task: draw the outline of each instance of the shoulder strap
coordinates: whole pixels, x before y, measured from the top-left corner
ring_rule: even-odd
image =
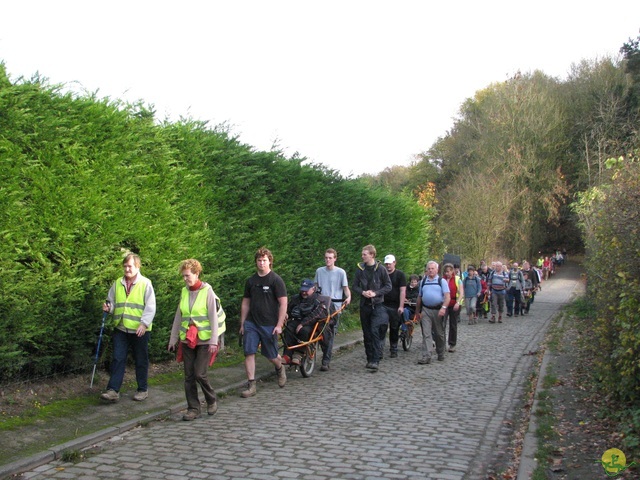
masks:
[[[426,283],[427,276],[424,276],[420,284],[420,294],[422,293],[422,289],[423,287]],[[442,293],[444,290],[442,283],[443,277],[439,277],[438,275],[438,285],[440,286]],[[435,283],[431,283],[429,284],[433,284]]]

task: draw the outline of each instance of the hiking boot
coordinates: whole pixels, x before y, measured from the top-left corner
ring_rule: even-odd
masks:
[[[218,403],[216,400],[214,403],[210,404],[207,405],[207,414],[209,415],[213,415],[217,412],[218,408]]]
[[[119,393],[114,390],[110,389],[100,395],[100,399],[109,402],[113,403],[118,402],[118,401],[120,397]]]
[[[196,410],[192,410],[190,409],[183,415],[182,420],[185,421],[192,421],[200,417],[200,413]]]
[[[324,372],[329,371],[330,368],[328,364],[322,364],[320,370]]]
[[[422,365],[426,365],[431,363],[431,359],[429,358],[422,358],[418,360],[418,364]]]
[[[392,350],[390,353],[390,358],[397,358],[398,355],[397,350]]]
[[[138,401],[138,402],[146,400],[148,397],[148,391],[137,391],[132,398],[134,401]]]
[[[300,365],[302,357],[302,356],[301,352],[297,351],[294,351],[294,352],[291,359],[291,364],[294,365]]]
[[[248,398],[256,395],[256,381],[254,380],[249,380],[248,383],[247,388],[241,392],[241,397],[244,398]]]
[[[437,360],[440,361],[444,361],[445,357],[444,355],[438,355],[438,356]]]
[[[282,365],[279,369],[276,369],[278,385],[281,388],[285,386],[287,381],[286,372]]]
[[[449,346],[448,352],[453,353],[457,350],[456,349],[455,346]]]

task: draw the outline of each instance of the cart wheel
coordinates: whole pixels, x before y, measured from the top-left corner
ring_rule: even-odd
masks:
[[[409,351],[411,347],[412,343],[412,334],[406,331],[402,337],[402,346],[404,351]]]
[[[311,344],[307,346],[306,352],[302,361],[300,365],[300,369],[302,376],[306,378],[311,376],[313,372],[315,366],[316,358],[316,344]]]

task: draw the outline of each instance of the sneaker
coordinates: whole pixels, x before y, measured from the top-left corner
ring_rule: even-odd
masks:
[[[390,358],[397,358],[398,355],[397,350],[395,350],[390,352]]]
[[[329,371],[330,368],[328,364],[322,364],[320,370],[324,372]]]
[[[490,318],[489,323],[496,323],[495,315],[492,315],[491,320]]]
[[[373,362],[368,362],[365,367],[367,369],[373,369]]]
[[[137,391],[132,398],[133,398],[134,401],[143,401],[147,399],[148,397],[148,391]]]
[[[208,415],[213,415],[217,412],[218,408],[218,402],[216,401],[213,403],[208,405],[207,407],[207,411]]]
[[[372,373],[374,373],[378,371],[379,366],[378,362],[372,362],[370,367],[370,371],[371,369]]]
[[[100,395],[100,399],[106,401],[114,403],[118,401],[120,397],[119,393],[114,390],[110,389]]]
[[[196,410],[187,410],[187,412],[183,415],[182,420],[185,421],[192,421],[200,417],[200,413]]]
[[[241,397],[244,398],[248,398],[256,395],[256,381],[254,380],[249,380],[248,383],[247,388],[241,392]]]
[[[456,351],[455,346],[449,346],[448,352],[453,353]]]
[[[508,313],[507,312],[507,317],[512,317],[512,314]]]
[[[498,323],[502,323],[502,316],[499,316],[498,319]]]
[[[437,359],[439,361],[444,361],[445,357],[444,355],[439,355]]]
[[[431,359],[429,358],[420,358],[422,359],[418,360],[418,364],[423,365],[429,364],[431,363]]]
[[[281,388],[285,386],[287,381],[286,372],[282,365],[279,369],[276,369],[278,385]]]

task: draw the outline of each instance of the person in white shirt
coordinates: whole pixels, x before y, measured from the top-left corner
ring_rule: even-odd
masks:
[[[330,248],[325,251],[324,259],[326,265],[317,269],[315,273],[314,282],[319,288],[321,294],[331,298],[335,308],[337,310],[350,304],[351,300],[351,295],[345,270],[335,265],[337,258],[337,253],[335,249]],[[321,347],[323,354],[321,371],[328,371],[332,355],[333,343],[334,338],[337,333],[340,314],[337,314],[332,321],[333,335],[327,337],[325,341],[321,342]]]

